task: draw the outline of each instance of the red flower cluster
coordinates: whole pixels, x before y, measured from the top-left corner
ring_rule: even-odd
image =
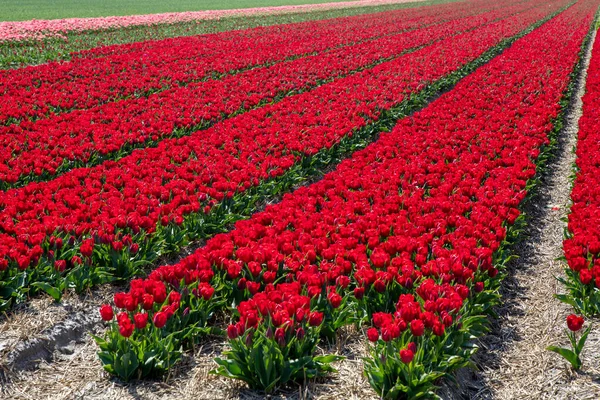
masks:
[[[462,306],[464,301],[469,294],[469,289],[463,285],[454,285],[448,284],[438,285],[429,277],[421,285],[418,291],[420,299],[416,300],[413,294],[400,295],[396,308],[396,312],[392,314],[380,312],[373,314],[373,322],[376,328],[370,328],[367,334],[370,341],[374,342],[378,340],[380,331],[382,340],[387,342],[399,337],[401,333],[409,329],[414,337],[421,337],[427,329],[437,336],[444,336],[446,328],[451,326],[454,321],[453,315],[457,313]]]
[[[258,293],[252,298],[239,304],[238,309],[240,316],[238,322],[229,326],[227,332],[229,338],[234,339],[244,334],[247,329],[257,328],[259,323],[265,319],[276,329],[273,333],[280,345],[284,344],[287,337],[291,335],[298,336],[304,336],[304,330],[302,326],[307,324],[312,327],[318,327],[323,321],[323,312],[310,310],[310,298],[301,294],[302,288],[298,281],[290,284],[268,285],[264,292]]]
[[[586,92],[583,98],[583,114],[579,121],[578,143],[576,152],[577,158],[576,162],[578,169],[571,197],[573,203],[568,220],[568,229],[571,233],[570,237],[564,241],[564,251],[569,267],[579,277],[579,284],[593,288],[600,288],[600,197],[597,192],[600,185],[600,165],[597,158],[600,153],[600,120],[598,111],[600,106],[600,39],[597,35],[593,49],[586,82]],[[586,303],[589,299],[583,299]]]
[[[168,281],[167,276],[162,276],[163,280],[153,279],[144,280],[136,279],[131,281],[131,290],[127,293],[121,292],[114,294],[114,306],[124,311],[117,313],[117,321],[120,334],[125,337],[131,336],[135,328],[142,330],[147,326],[149,319],[157,329],[163,328],[179,309],[182,301],[182,293],[172,290],[167,296],[167,287],[163,281]],[[197,285],[192,291],[195,297],[207,301],[211,299],[214,293],[214,289],[210,284],[201,281],[197,272],[186,275],[188,281],[196,280]],[[114,316],[113,308],[109,305],[103,305],[100,309],[100,315],[104,321],[111,321]]]
[[[404,51],[475,27],[522,10],[525,6],[519,5],[474,16],[463,16],[444,24],[400,34],[391,35],[350,46],[334,49],[330,51],[228,76],[221,80],[210,80],[170,89],[150,97],[133,98],[96,107],[0,128],[0,183],[10,186],[16,182],[20,184],[65,172],[75,166],[85,166],[91,161],[122,157],[130,147],[140,147],[173,135],[183,135],[181,129],[210,124],[245,109],[250,109],[284,94],[311,88],[323,82],[345,75],[379,60],[396,57]],[[374,29],[373,35],[381,33]]]
[[[380,111],[400,104],[408,94],[421,90],[424,82],[435,81],[471,61],[502,40],[517,33],[546,14],[549,8],[540,7],[447,39],[413,53],[307,92],[241,115],[185,138],[162,141],[157,148],[136,151],[117,162],[107,162],[91,169],[77,169],[48,182],[30,184],[23,188],[0,193],[0,261],[22,269],[37,265],[41,257],[51,258],[48,239],[54,231],[69,237],[74,245],[84,237],[93,235],[95,243],[110,244],[112,251],[131,250],[131,236],[142,231],[151,236],[159,224],[181,224],[185,215],[209,210],[211,205],[259,183],[267,178],[281,175],[302,158],[330,147],[380,115]],[[375,251],[374,261],[378,268],[388,263],[385,253],[418,251],[418,266],[426,264],[427,245],[433,238],[421,236],[421,230],[413,227],[404,212],[393,219],[401,218],[406,237]],[[454,199],[443,199],[441,205],[435,204],[440,215],[414,216],[436,226],[436,218],[445,218],[449,210],[459,210],[462,199],[476,194],[477,185],[462,177],[462,172],[453,177],[461,181],[461,191],[455,194],[459,205],[453,206]],[[378,172],[378,179],[401,179],[406,186],[413,178],[425,195],[427,185],[437,184],[439,178],[426,181],[420,162],[404,165],[407,176]],[[376,233],[393,223],[385,220],[395,207],[384,207],[377,220],[362,223],[377,231],[369,231],[371,245],[376,246]],[[421,207],[419,196],[402,196],[402,200],[411,214]],[[361,198],[352,213],[360,215],[371,207],[369,198]],[[472,256],[475,267],[481,259],[491,260],[491,251],[479,250]],[[442,271],[452,266],[448,265],[430,264],[425,271]],[[451,145],[444,149],[439,169],[452,154]],[[503,234],[501,226],[497,232],[488,234],[483,240],[494,241]],[[502,177],[487,182],[497,182],[500,190],[507,190]],[[300,210],[315,202],[313,194],[309,201],[301,200]],[[380,157],[365,161],[369,168],[375,168]],[[449,233],[461,242],[463,230]],[[352,250],[355,233],[350,233],[348,248]],[[394,266],[405,275],[401,268],[407,261],[404,255],[400,264]],[[506,200],[516,206],[521,195]],[[363,171],[351,171],[360,182]],[[450,223],[456,225],[462,217],[452,216]],[[481,213],[486,218],[489,213],[484,202]],[[333,187],[343,187],[343,179],[333,183]],[[373,280],[393,279],[393,273]],[[430,143],[434,136],[426,135],[423,143]],[[440,251],[446,251],[449,244],[440,244]],[[502,209],[515,215],[505,203]],[[362,257],[347,262],[365,262]],[[335,247],[325,254],[336,255]],[[392,192],[386,201],[395,201]],[[438,126],[436,115],[431,126]],[[419,156],[430,153],[419,149]],[[273,233],[278,240],[285,240],[286,236],[277,236]],[[440,147],[434,140],[432,149]],[[286,245],[284,252],[294,251]],[[486,197],[493,201],[492,191]],[[466,230],[480,240],[481,236]],[[430,157],[439,157],[433,150]],[[468,272],[461,279],[469,279]],[[408,238],[419,237],[416,242]]]
[[[14,70],[0,71],[0,123],[10,120],[34,117],[41,118],[56,111],[87,108],[128,96],[155,91],[170,86],[208,78],[214,75],[279,61],[289,57],[321,51],[344,44],[368,39],[374,36],[396,32],[439,21],[439,15],[447,16],[449,9],[446,5],[442,13],[434,7],[424,11],[421,18],[416,18],[407,10],[395,11],[383,14],[325,20],[230,31],[213,34],[109,47],[103,50],[87,52],[88,57],[75,59],[69,62],[57,62]]]

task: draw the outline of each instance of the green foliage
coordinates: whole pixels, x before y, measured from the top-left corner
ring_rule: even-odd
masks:
[[[557,280],[564,285],[567,290],[567,294],[556,294],[555,297],[564,303],[571,305],[574,309],[576,313],[585,315],[586,316],[591,316],[600,314],[600,291],[593,282],[587,285],[582,283],[577,272],[574,271],[567,267],[565,270],[566,277],[557,277]]]
[[[94,335],[96,342],[100,349],[98,355],[106,371],[117,376],[126,382],[134,378],[140,378],[160,375],[172,367],[181,358],[181,348],[177,346],[177,332],[162,337],[160,330],[147,328],[149,335],[138,335],[134,338],[126,339],[121,336],[117,330],[110,329],[105,339]]]
[[[287,332],[284,343],[278,343],[272,333],[272,326],[262,323],[258,328],[248,330],[241,336],[230,341],[231,349],[224,352],[224,358],[214,359],[220,366],[211,373],[246,382],[251,389],[258,389],[269,393],[278,388],[294,382],[298,383],[336,371],[330,364],[340,360],[344,357],[333,355],[314,355],[320,334],[320,327],[305,327],[306,332],[303,337],[299,337],[293,332]]]
[[[580,338],[577,340],[575,332],[567,331],[567,335],[569,339],[572,349],[562,348],[555,346],[548,346],[546,350],[552,351],[560,355],[568,361],[575,370],[581,369],[582,363],[580,356],[588,336],[593,325],[589,325]]]
[[[443,337],[436,337],[431,334],[418,338],[414,338],[408,329],[399,337],[388,342],[379,339],[370,349],[370,356],[364,359],[364,371],[371,386],[383,399],[409,399],[438,398],[435,394],[437,381],[451,371],[469,365],[469,359],[476,349],[468,340],[472,337],[464,332],[464,328],[447,332]],[[414,339],[417,349],[411,362],[405,364],[400,357],[400,351],[406,347]]]
[[[369,357],[364,358],[364,372],[375,391],[384,399],[405,399],[438,398],[436,394],[437,384],[442,377],[452,379],[451,373],[457,369],[471,365],[470,358],[479,349],[474,340],[488,332],[488,322],[487,318],[494,304],[498,304],[499,298],[497,287],[476,293],[474,291],[458,313],[461,317],[456,323],[447,328],[441,337],[427,331],[424,336],[415,337],[408,328],[396,338],[386,342],[381,338],[370,347]],[[408,365],[401,360],[400,351],[407,348],[410,342],[417,346],[414,358]]]
[[[148,322],[146,326],[140,329],[136,327],[130,337],[124,337],[119,330],[120,324],[119,317],[125,315],[130,321],[134,321],[134,316],[138,311],[124,312],[111,321],[104,337],[93,336],[100,350],[98,355],[106,371],[117,376],[125,381],[152,376],[160,376],[169,370],[181,357],[183,348],[196,342],[210,334],[223,334],[218,329],[207,326],[215,311],[225,309],[225,299],[218,295],[206,300],[202,297],[193,294],[198,286],[197,282],[184,287],[179,306],[173,317],[169,318],[165,326],[157,328],[153,322],[154,316],[168,306],[169,298],[162,304],[155,304],[152,309],[147,311],[148,317]],[[185,286],[183,280],[180,285]]]

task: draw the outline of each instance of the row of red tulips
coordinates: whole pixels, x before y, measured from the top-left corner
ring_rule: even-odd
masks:
[[[32,181],[46,180],[75,167],[87,167],[109,159],[121,158],[135,148],[154,146],[165,137],[183,136],[226,117],[288,95],[307,90],[326,82],[396,57],[409,50],[514,14],[531,8],[531,4],[513,6],[475,16],[471,15],[432,26],[336,49],[330,51],[228,76],[221,80],[212,80],[171,89],[149,97],[134,98],[89,109],[54,116],[34,122],[0,128],[0,187],[7,188],[26,184]]]
[[[134,281],[129,292],[115,295],[115,306],[120,310],[115,320],[112,306],[103,306],[102,318],[112,322],[105,338],[98,338],[102,359],[108,370],[126,379],[164,371],[175,360],[160,357],[164,342],[175,348],[205,332],[214,311],[233,305],[234,321],[226,328],[231,347],[217,362],[215,373],[246,381],[251,387],[269,391],[281,385],[331,372],[335,357],[314,356],[319,337],[331,337],[344,324],[372,322],[374,326],[366,331],[372,346],[372,357],[365,359],[365,372],[373,388],[384,398],[414,398],[431,396],[437,379],[467,362],[474,349],[471,339],[485,330],[485,312],[498,301],[498,272],[504,261],[507,235],[520,216],[518,207],[524,199],[545,146],[549,144],[578,55],[596,12],[594,1],[580,1],[518,41],[513,46],[466,78],[423,110],[400,121],[390,133],[383,133],[377,142],[356,153],[315,184],[301,188],[246,221],[239,221],[232,232],[215,236],[204,247],[177,264],[155,269],[147,279]],[[124,357],[137,362],[126,366],[117,362]]]
[[[583,98],[583,113],[579,121],[578,143],[576,152],[577,158],[576,163],[577,171],[571,198],[573,203],[568,220],[568,227],[567,236],[564,242],[564,251],[569,268],[566,272],[566,278],[561,280],[565,283],[569,293],[559,298],[574,306],[577,312],[590,316],[600,314],[600,198],[597,194],[600,180],[598,172],[600,168],[597,155],[600,150],[600,139],[598,113],[600,102],[600,40],[597,36],[592,52],[592,56],[587,74],[586,87],[586,92]]]
[[[225,200],[223,210],[234,195],[256,187],[269,178],[283,177],[288,188],[301,180],[316,156],[325,157],[324,164],[330,163],[328,150],[343,142],[352,144],[355,131],[379,118],[385,109],[406,107],[405,99],[482,55],[485,51],[526,28],[560,5],[552,3],[460,35],[455,36],[376,67],[322,86],[312,91],[286,98],[281,102],[251,111],[184,138],[163,141],[155,148],[134,151],[130,156],[94,167],[73,170],[49,182],[31,183],[25,187],[0,193],[0,284],[4,298],[21,297],[25,291],[38,287],[56,294],[64,283],[84,287],[109,275],[129,276],[139,265],[155,259],[160,253],[175,250],[188,239],[198,237],[206,231],[206,220],[202,216],[216,204]],[[245,203],[241,193],[239,203]]]
[[[0,105],[0,121],[10,122],[29,117],[42,117],[57,111],[87,108],[128,96],[147,94],[175,85],[180,85],[282,60],[368,39],[386,34],[392,34],[426,25],[440,20],[437,10],[433,7],[428,14],[418,19],[410,18],[405,10],[367,17],[362,16],[261,28],[182,38],[165,48],[143,49],[137,52],[113,55],[95,59],[78,59],[68,62],[57,62],[14,70],[0,71],[0,91],[3,100]],[[448,16],[465,14],[462,6],[455,10],[441,15]]]

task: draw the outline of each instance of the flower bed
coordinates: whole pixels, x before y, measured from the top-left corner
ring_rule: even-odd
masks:
[[[75,167],[89,167],[109,159],[119,159],[137,148],[155,146],[165,137],[184,136],[233,115],[299,92],[308,90],[327,82],[373,66],[430,43],[524,11],[532,6],[518,5],[476,15],[471,15],[428,27],[344,47],[262,68],[256,68],[239,74],[226,76],[221,80],[210,80],[172,89],[147,97],[129,99],[75,112],[57,115],[31,123],[0,127],[0,186],[5,189],[26,184],[32,181],[48,180]]]
[[[354,140],[365,141],[365,137],[353,137],[357,130],[380,118],[385,110],[406,108],[408,97],[423,91],[428,85],[453,73],[494,47],[548,15],[549,9],[556,9],[565,3],[557,2],[548,7],[537,7],[513,17],[441,41],[420,50],[310,91],[238,116],[184,138],[161,141],[158,147],[136,151],[116,162],[109,161],[95,167],[76,169],[48,182],[32,183],[22,188],[0,193],[0,262],[2,295],[4,299],[21,299],[26,292],[42,289],[58,297],[65,286],[81,289],[116,276],[129,276],[143,265],[163,253],[178,250],[181,244],[227,223],[226,212],[233,202],[249,204],[243,193],[277,177],[282,178],[282,186],[288,188],[303,180],[315,157],[321,157],[325,166],[331,162],[329,149],[345,142],[350,150]],[[215,208],[208,218],[202,216]]]
[[[525,37],[421,111],[399,121],[395,128],[366,149],[360,150],[317,183],[299,189],[248,220],[238,222],[232,232],[215,236],[193,255],[174,265],[157,268],[146,280],[137,280],[129,292],[115,295],[115,306],[126,311],[112,323],[107,340],[99,339],[105,364],[110,370],[120,355],[146,362],[144,353],[117,350],[118,344],[144,342],[144,346],[158,345],[151,335],[167,335],[179,344],[194,339],[180,322],[196,311],[190,302],[202,300],[202,310],[222,309],[226,305],[234,304],[233,322],[227,330],[232,348],[224,354],[215,373],[246,381],[250,386],[268,391],[280,384],[305,378],[294,375],[296,360],[310,365],[313,377],[331,371],[330,360],[315,355],[315,336],[331,337],[339,327],[351,323],[373,322],[374,327],[366,332],[372,344],[372,357],[365,360],[365,371],[373,388],[385,398],[429,396],[439,378],[467,362],[474,349],[470,339],[483,333],[486,312],[498,299],[497,289],[507,231],[520,217],[519,205],[525,196],[561,109],[561,104],[585,37],[595,16],[596,5],[590,1],[577,3]],[[132,324],[130,317],[136,313],[165,314],[165,324],[144,326],[144,330],[128,329],[123,336],[115,332]],[[164,370],[127,368],[125,379]],[[205,315],[191,326],[197,330],[210,318]]]
[[[136,45],[136,50],[120,54],[109,54],[103,57],[75,59],[69,62],[55,62],[13,70],[0,71],[0,91],[3,100],[0,104],[0,121],[9,124],[27,118],[41,118],[52,113],[75,109],[83,109],[130,96],[142,96],[174,86],[181,85],[283,60],[369,39],[383,35],[396,33],[433,23],[447,16],[460,15],[466,11],[459,9],[438,15],[439,10],[433,8],[419,18],[408,17],[405,11],[385,13],[384,15],[352,17],[274,26],[173,39],[151,46]]]

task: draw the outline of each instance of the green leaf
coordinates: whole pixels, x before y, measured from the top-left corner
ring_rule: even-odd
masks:
[[[283,384],[287,383],[291,378],[293,371],[292,365],[286,364],[282,370],[280,374],[280,379],[282,383]]]
[[[7,285],[3,282],[1,283],[0,284],[0,297],[4,299],[10,298],[13,294],[15,291],[12,287]]]
[[[136,371],[139,365],[139,362],[136,355],[133,351],[128,351],[130,352],[125,353],[120,357],[117,356],[115,359],[114,369],[118,376],[127,381],[131,378]]]
[[[340,361],[344,359],[346,357],[332,354],[330,355],[324,355],[313,357],[316,362],[327,364],[334,362]]]
[[[574,299],[570,296],[562,294],[555,294],[555,296],[558,300],[562,302],[570,305],[574,307],[574,308],[578,308],[578,306]]]
[[[62,298],[62,293],[58,288],[54,287],[49,284],[45,282],[35,282],[31,285],[42,290],[52,297],[54,300],[58,301]]]
[[[215,374],[231,378],[244,380],[243,372],[237,362],[229,359],[223,359],[216,357],[215,362],[221,367],[214,370],[210,371],[211,374]]]
[[[577,354],[580,354],[584,346],[588,336],[591,330],[592,326],[591,323],[583,333],[577,344],[576,349],[575,349]]]
[[[112,369],[112,364],[114,364],[114,357],[112,353],[105,351],[98,353],[98,356],[105,367],[110,365]]]
[[[102,348],[107,345],[107,341],[104,339],[96,335],[92,334],[91,335],[92,337],[100,348]]]
[[[556,346],[549,346],[548,345],[547,350],[552,351],[560,355],[568,361],[569,361],[573,368],[578,370],[581,366],[581,361],[577,355],[572,351],[568,349],[562,348],[560,348]]]

